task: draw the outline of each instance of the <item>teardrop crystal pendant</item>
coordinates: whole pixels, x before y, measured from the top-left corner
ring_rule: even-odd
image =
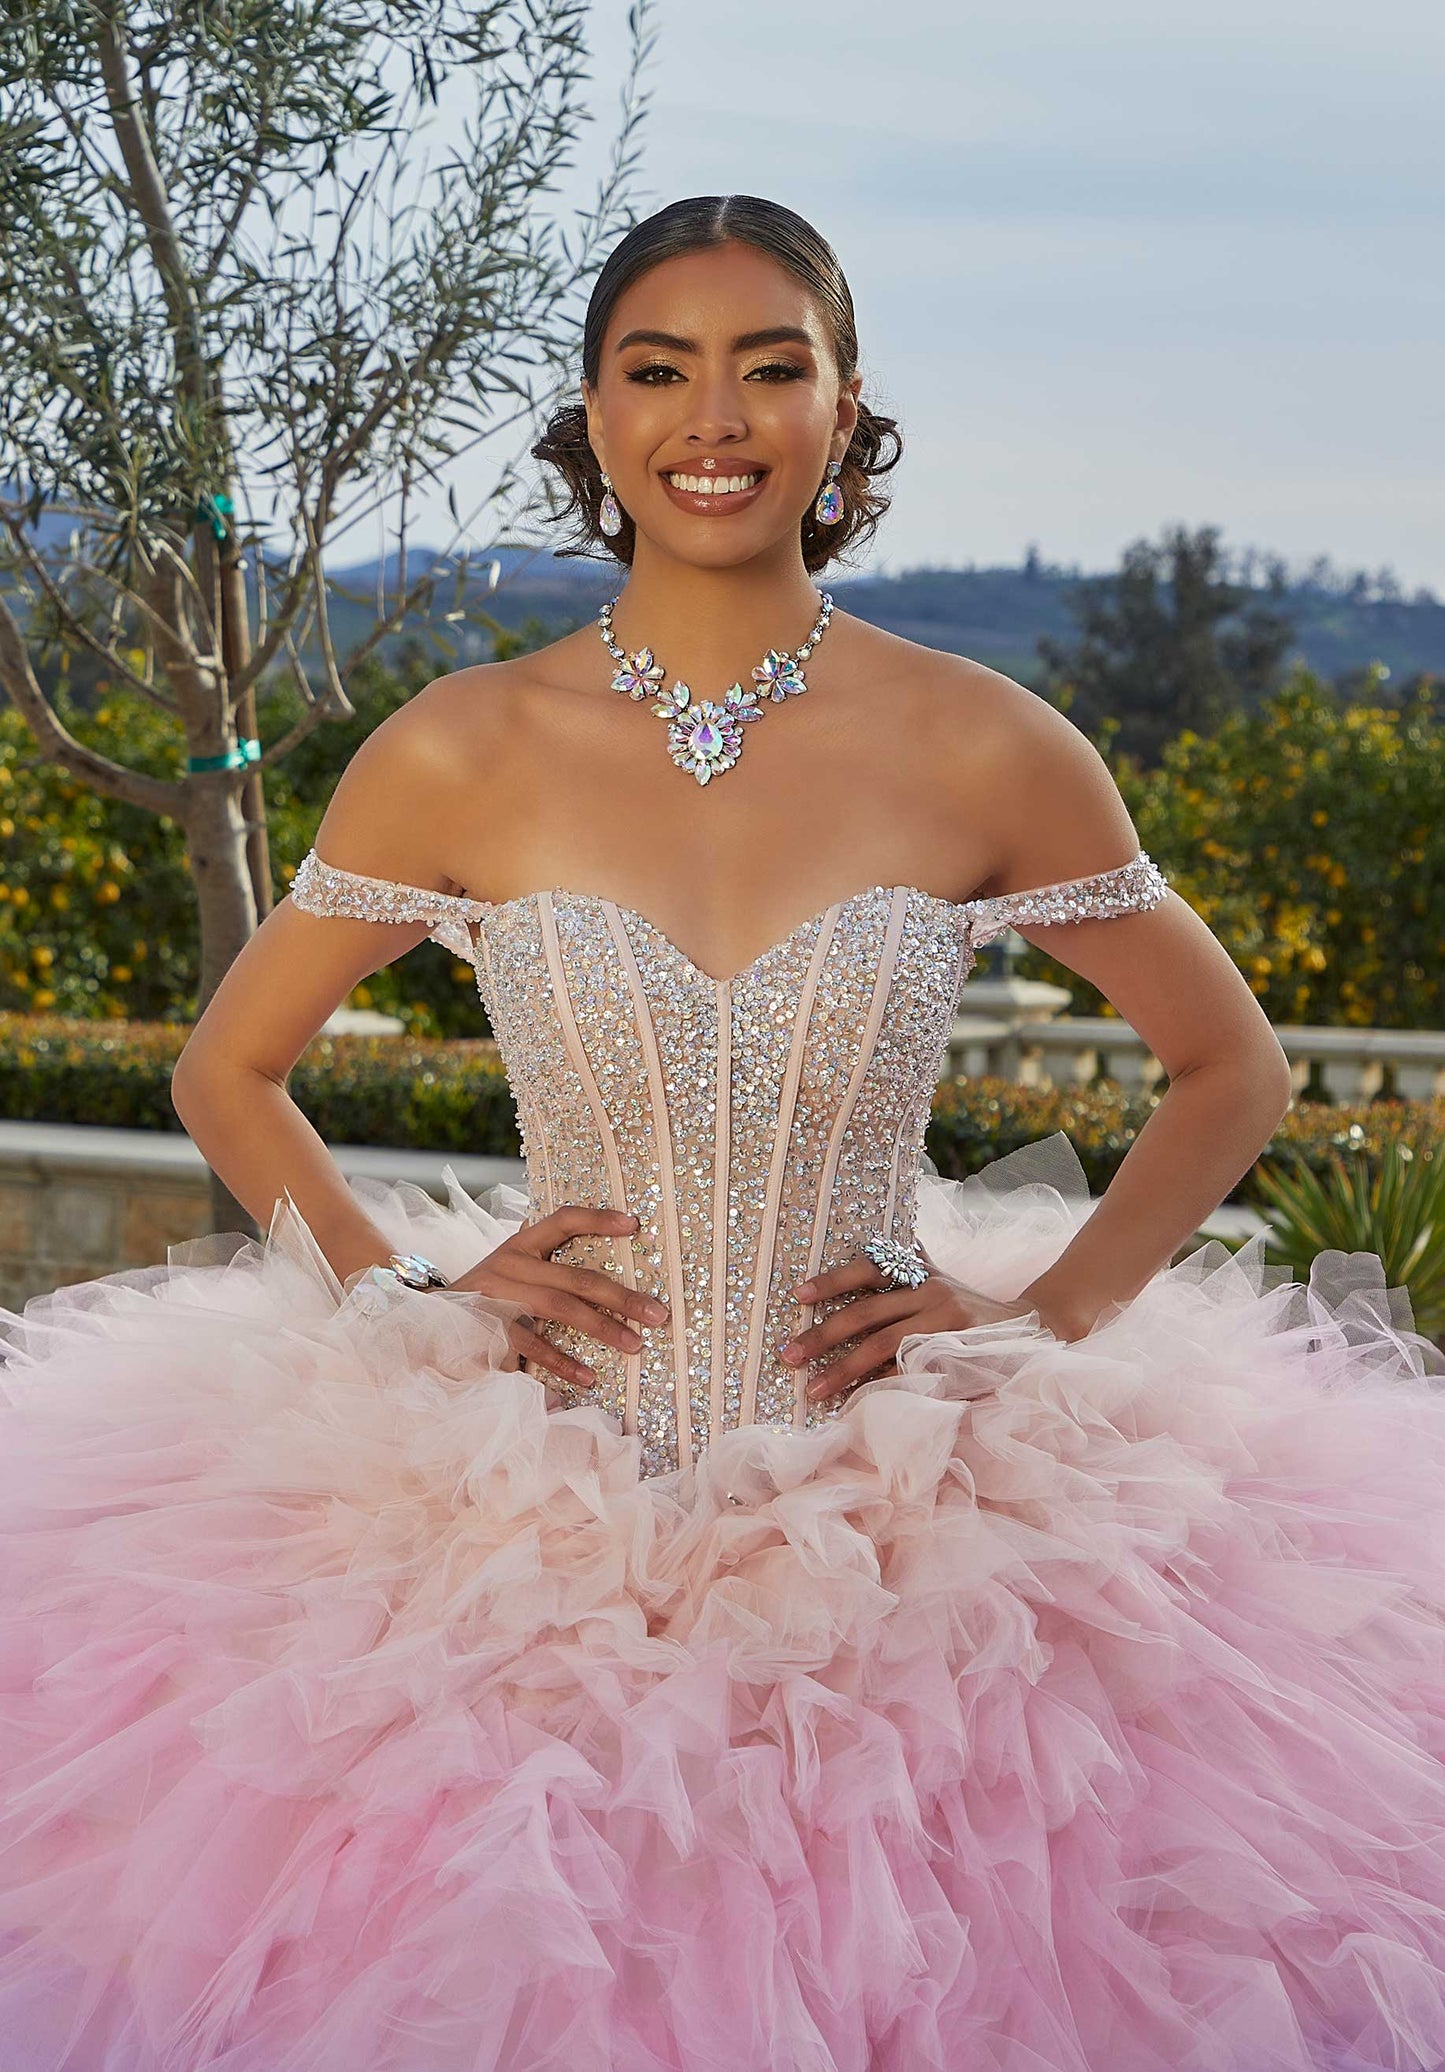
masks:
[[[612,617],[617,597],[602,606],[598,613],[599,632],[618,667],[611,681],[611,688],[638,701],[651,697],[651,710],[668,723],[667,749],[673,761],[703,786],[735,766],[741,754],[744,727],[764,717],[764,700],[782,701],[807,690],[803,667],[827,628],[834,603],[830,593],[819,592],[820,612],[806,640],[792,653],[771,649],[752,673],[754,683],[746,690],[736,681],[718,699],[694,701],[690,688],[680,680],[663,689],[664,669],[650,648],[644,647],[629,654],[613,638]]]
[[[601,502],[598,521],[601,531],[608,537],[615,537],[622,529],[622,512],[613,493],[609,477],[604,471],[602,477],[605,493]]]
[[[814,514],[818,524],[833,525],[842,518],[844,509],[843,495],[836,485],[836,478],[841,470],[841,461],[829,460],[827,472],[828,478],[815,504]]]

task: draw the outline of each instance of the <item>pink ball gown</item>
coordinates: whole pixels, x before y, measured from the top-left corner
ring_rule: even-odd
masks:
[[[1090,1209],[1083,1173],[1061,1134],[950,1183],[920,1153],[957,997],[979,945],[1005,925],[1129,913],[1168,892],[1145,853],[1110,872],[970,904],[878,885],[829,906],[727,981],[703,973],[638,912],[561,888],[488,905],[362,877],[309,858],[292,895],[311,914],[427,923],[475,972],[518,1099],[530,1186],[434,1206],[416,1189],[374,1187],[367,1203],[393,1240],[459,1272],[528,1221],[569,1200],[634,1209],[637,1237],[575,1239],[562,1253],[664,1295],[673,1319],[630,1358],[559,1330],[601,1376],[576,1402],[513,1363],[502,1308],[481,1296],[340,1288],[293,1209],[282,1207],[268,1238],[58,1293],[8,1321],[0,1423],[0,2059],[7,2072],[1436,2072],[1445,2062],[1445,1368],[1371,1253],[1325,1255],[1305,1286],[1248,1247],[1204,1246],[1070,1343],[1027,1315],[906,1340],[897,1373],[819,1406],[775,1350],[807,1318],[790,1289],[887,1233],[991,1296],[1011,1300],[1065,1246]]]

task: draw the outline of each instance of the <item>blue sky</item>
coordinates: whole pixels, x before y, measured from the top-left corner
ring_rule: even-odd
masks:
[[[1111,567],[1127,542],[1171,522],[1219,524],[1226,544],[1278,550],[1296,567],[1318,554],[1445,591],[1443,340],[1445,333],[1445,13],[1436,0],[1258,0],[1170,10],[1139,0],[1011,0],[987,10],[929,0],[828,8],[789,0],[659,0],[637,204],[642,213],[680,195],[741,190],[771,196],[809,216],[839,251],[858,305],[866,395],[902,420],[908,448],[871,564],[877,569],[1017,560],[1032,540],[1048,559]],[[614,130],[625,41],[626,0],[600,0],[593,13],[594,114],[576,169],[583,177]]]

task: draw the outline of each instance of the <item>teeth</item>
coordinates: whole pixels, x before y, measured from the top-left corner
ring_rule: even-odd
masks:
[[[733,493],[752,487],[760,478],[757,473],[724,478],[707,476],[696,476],[670,473],[667,478],[674,486],[688,493],[714,494]]]

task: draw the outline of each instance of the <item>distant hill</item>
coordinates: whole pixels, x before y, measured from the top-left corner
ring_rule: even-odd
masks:
[[[819,578],[843,609],[920,644],[969,656],[1032,686],[1041,674],[1036,644],[1043,633],[1067,642],[1076,630],[1066,599],[1085,572],[1031,560],[1021,565],[963,569],[923,568],[882,576]],[[1421,671],[1445,674],[1445,603],[1426,590],[1400,596],[1390,578],[1340,574],[1322,561],[1309,577],[1287,584],[1277,606],[1296,621],[1295,654],[1331,681],[1382,661],[1395,685]],[[552,638],[588,621],[621,584],[622,572],[611,564],[555,557],[546,549],[504,548],[496,551],[500,580],[488,598],[480,582],[467,587],[502,624],[514,630],[539,620]],[[378,572],[374,563],[338,571],[334,581],[345,588],[374,594]],[[474,631],[459,644],[458,660],[485,659],[483,636]],[[332,626],[344,653],[345,607]],[[410,566],[413,576],[425,562],[413,555]]]

